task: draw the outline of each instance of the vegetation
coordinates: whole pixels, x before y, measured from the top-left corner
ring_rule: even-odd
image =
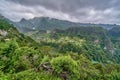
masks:
[[[119,53],[119,49],[118,45],[117,45],[113,43],[113,46],[116,46],[117,50],[113,53],[108,49],[112,49],[112,45],[110,41],[112,37],[108,38],[107,34],[105,30],[101,28],[91,27],[89,28],[71,29],[59,31],[47,34],[44,33],[45,37],[43,36],[38,39],[35,40],[39,42],[40,43],[37,43],[29,37],[22,34],[18,32],[16,28],[15,28],[10,24],[3,20],[0,20],[0,80],[120,80],[120,76]],[[106,46],[107,49],[103,48]],[[83,30],[88,30],[86,31]]]

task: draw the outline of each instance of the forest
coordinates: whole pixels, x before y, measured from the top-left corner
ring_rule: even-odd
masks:
[[[73,27],[63,30],[56,29],[48,33],[45,32],[37,31],[30,32],[25,35],[21,33],[11,24],[4,20],[0,20],[0,80],[120,80],[120,39],[119,32],[120,34],[120,29],[118,26],[117,29],[114,28],[110,30],[109,31],[100,27]]]

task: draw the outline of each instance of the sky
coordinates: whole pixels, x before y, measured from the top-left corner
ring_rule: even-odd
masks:
[[[23,18],[30,19],[36,17],[48,17],[55,18],[63,20],[66,20],[74,22],[89,23],[105,23],[120,24],[120,0],[0,0],[0,14],[11,20],[15,21],[19,21]]]

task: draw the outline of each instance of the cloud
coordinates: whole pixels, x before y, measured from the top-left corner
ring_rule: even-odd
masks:
[[[40,16],[44,16],[56,18],[61,19],[67,20],[71,20],[71,18],[68,14],[64,13],[63,13],[60,11],[58,11],[50,10],[40,5],[34,6],[25,6],[18,3],[11,2],[3,0],[1,0],[0,7],[0,13],[4,16],[14,21],[18,21],[22,18],[27,18],[27,19]],[[76,19],[72,18],[72,20],[76,21]]]
[[[82,22],[99,23],[120,23],[119,16],[120,18],[120,10],[119,12],[120,7],[118,3],[120,3],[120,0],[1,0],[0,7],[0,13],[7,17],[7,18],[11,19],[15,21],[17,21],[24,17],[25,18],[29,19],[30,18],[43,16],[47,17],[51,17],[61,19],[67,20],[75,22]]]

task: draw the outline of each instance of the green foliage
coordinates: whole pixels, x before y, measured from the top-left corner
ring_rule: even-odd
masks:
[[[4,20],[1,20],[0,18],[0,29],[4,30],[8,30],[12,27],[13,29],[13,26],[9,24],[9,23]]]
[[[8,76],[7,76],[2,72],[0,70],[0,80],[9,80]]]
[[[43,35],[41,40],[39,41],[40,45],[33,40],[31,38],[20,33],[14,27],[5,21],[1,20],[0,21],[0,30],[7,32],[7,35],[4,36],[0,35],[0,80],[67,80],[65,79],[72,80],[120,80],[120,65],[115,63],[118,62],[118,64],[120,60],[119,57],[119,38],[120,37],[116,38],[118,41],[116,42],[113,36],[111,37],[116,53],[114,54],[109,51],[109,50],[113,49],[110,43],[110,39],[108,38],[105,30],[101,28],[91,27],[87,28],[89,27],[84,28],[84,27],[72,29],[74,28],[71,28],[66,30],[58,31],[58,33],[46,34]],[[109,49],[104,49],[104,47],[108,48]],[[43,22],[45,21],[44,19]]]
[[[109,30],[109,34],[114,37],[120,37],[120,27],[115,27]]]
[[[44,64],[46,62],[50,62],[49,56],[44,56],[44,57],[41,62],[41,64]]]
[[[61,74],[59,73],[65,72],[69,75],[70,79],[75,80],[79,79],[80,74],[79,73],[79,67],[76,61],[75,61],[69,56],[59,56],[61,57],[54,58],[51,60],[51,64],[53,69],[54,69],[56,73]]]
[[[93,80],[91,79],[96,80],[98,80],[100,76],[100,74],[99,70],[97,70],[89,60],[81,54],[80,56],[80,60],[79,58],[78,62],[80,66],[79,69],[80,67],[80,80],[85,80],[83,79],[88,80]]]
[[[1,45],[4,45],[0,47],[1,49],[1,54],[4,55],[9,56],[14,53],[15,49],[17,49],[19,47],[16,41],[12,40],[11,42],[11,40],[4,43],[1,43]],[[10,53],[11,53],[11,54],[10,55]]]
[[[22,71],[18,73],[14,74],[11,75],[10,73],[8,76],[8,73],[6,77],[5,73],[3,77],[3,75],[0,75],[0,80],[61,80],[61,79],[54,76],[48,73],[43,72],[45,71],[37,72],[33,71],[35,70],[29,69],[31,70]]]

